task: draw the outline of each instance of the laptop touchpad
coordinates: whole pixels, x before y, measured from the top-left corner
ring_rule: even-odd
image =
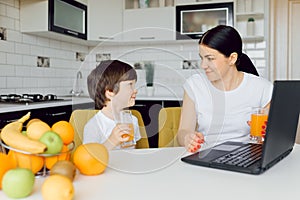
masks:
[[[214,150],[227,151],[232,151],[240,147],[240,145],[232,145],[226,144],[223,144],[213,147]]]

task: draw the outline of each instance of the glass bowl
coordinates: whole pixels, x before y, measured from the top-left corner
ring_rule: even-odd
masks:
[[[11,147],[7,145],[0,139],[1,150],[2,152],[11,156],[14,161],[16,165],[16,167],[28,168],[28,169],[32,170],[36,177],[43,177],[48,175],[51,168],[57,161],[62,160],[70,160],[72,150],[74,149],[75,145],[74,141],[73,141],[68,145],[63,147],[63,148],[62,152],[55,154],[34,154],[21,150]]]

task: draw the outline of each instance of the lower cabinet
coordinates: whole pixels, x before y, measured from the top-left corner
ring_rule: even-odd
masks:
[[[7,124],[20,118],[26,114],[30,111],[31,115],[30,119],[36,118],[40,119],[45,122],[50,126],[51,126],[56,122],[62,120],[69,121],[69,119],[73,110],[78,109],[94,109],[94,103],[83,103],[79,104],[69,105],[44,108],[33,109],[18,111],[12,112],[0,113],[0,129],[1,129]],[[25,122],[24,126],[25,126],[27,122]]]
[[[34,109],[28,110],[16,111],[14,112],[0,113],[0,129],[4,127],[7,124],[20,118],[29,112],[31,112],[30,120],[31,119],[36,118],[40,119],[45,122],[50,126],[51,126],[56,122],[61,120],[65,120],[68,121],[70,117],[72,110],[72,105],[66,105],[68,106],[63,106],[44,108]],[[26,124],[27,123],[23,124],[26,125]]]
[[[141,113],[146,129],[150,148],[157,148],[158,146],[158,115],[161,108],[166,107],[176,107],[181,106],[182,102],[181,101],[169,100],[136,100],[135,106],[131,107],[131,109],[133,109],[137,110]]]

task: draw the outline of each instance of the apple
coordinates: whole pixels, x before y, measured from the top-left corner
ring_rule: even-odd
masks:
[[[13,198],[22,198],[26,197],[31,194],[34,184],[35,180],[35,176],[31,170],[30,169],[22,168],[15,168],[7,171],[4,175],[2,181],[2,189],[3,191],[8,197]]]
[[[40,142],[44,143],[47,147],[46,151],[43,153],[48,154],[56,154],[60,153],[63,147],[63,141],[62,139],[56,132],[52,131],[48,131],[44,133],[39,140]]]
[[[27,131],[23,130],[21,133],[26,136],[27,136]]]

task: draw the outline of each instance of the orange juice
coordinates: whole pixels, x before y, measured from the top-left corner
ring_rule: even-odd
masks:
[[[263,114],[255,113],[257,114],[252,114],[251,116],[251,120],[250,135],[254,137],[262,137],[262,131],[264,131],[264,128],[263,130],[262,126],[266,126],[265,122],[267,121],[268,117],[268,115],[267,114]]]
[[[130,124],[125,124],[129,126],[129,130],[130,129],[128,134],[123,134],[122,136],[123,138],[128,137],[129,137],[128,141],[126,142],[131,141],[134,139],[134,128],[132,123],[128,123]]]

